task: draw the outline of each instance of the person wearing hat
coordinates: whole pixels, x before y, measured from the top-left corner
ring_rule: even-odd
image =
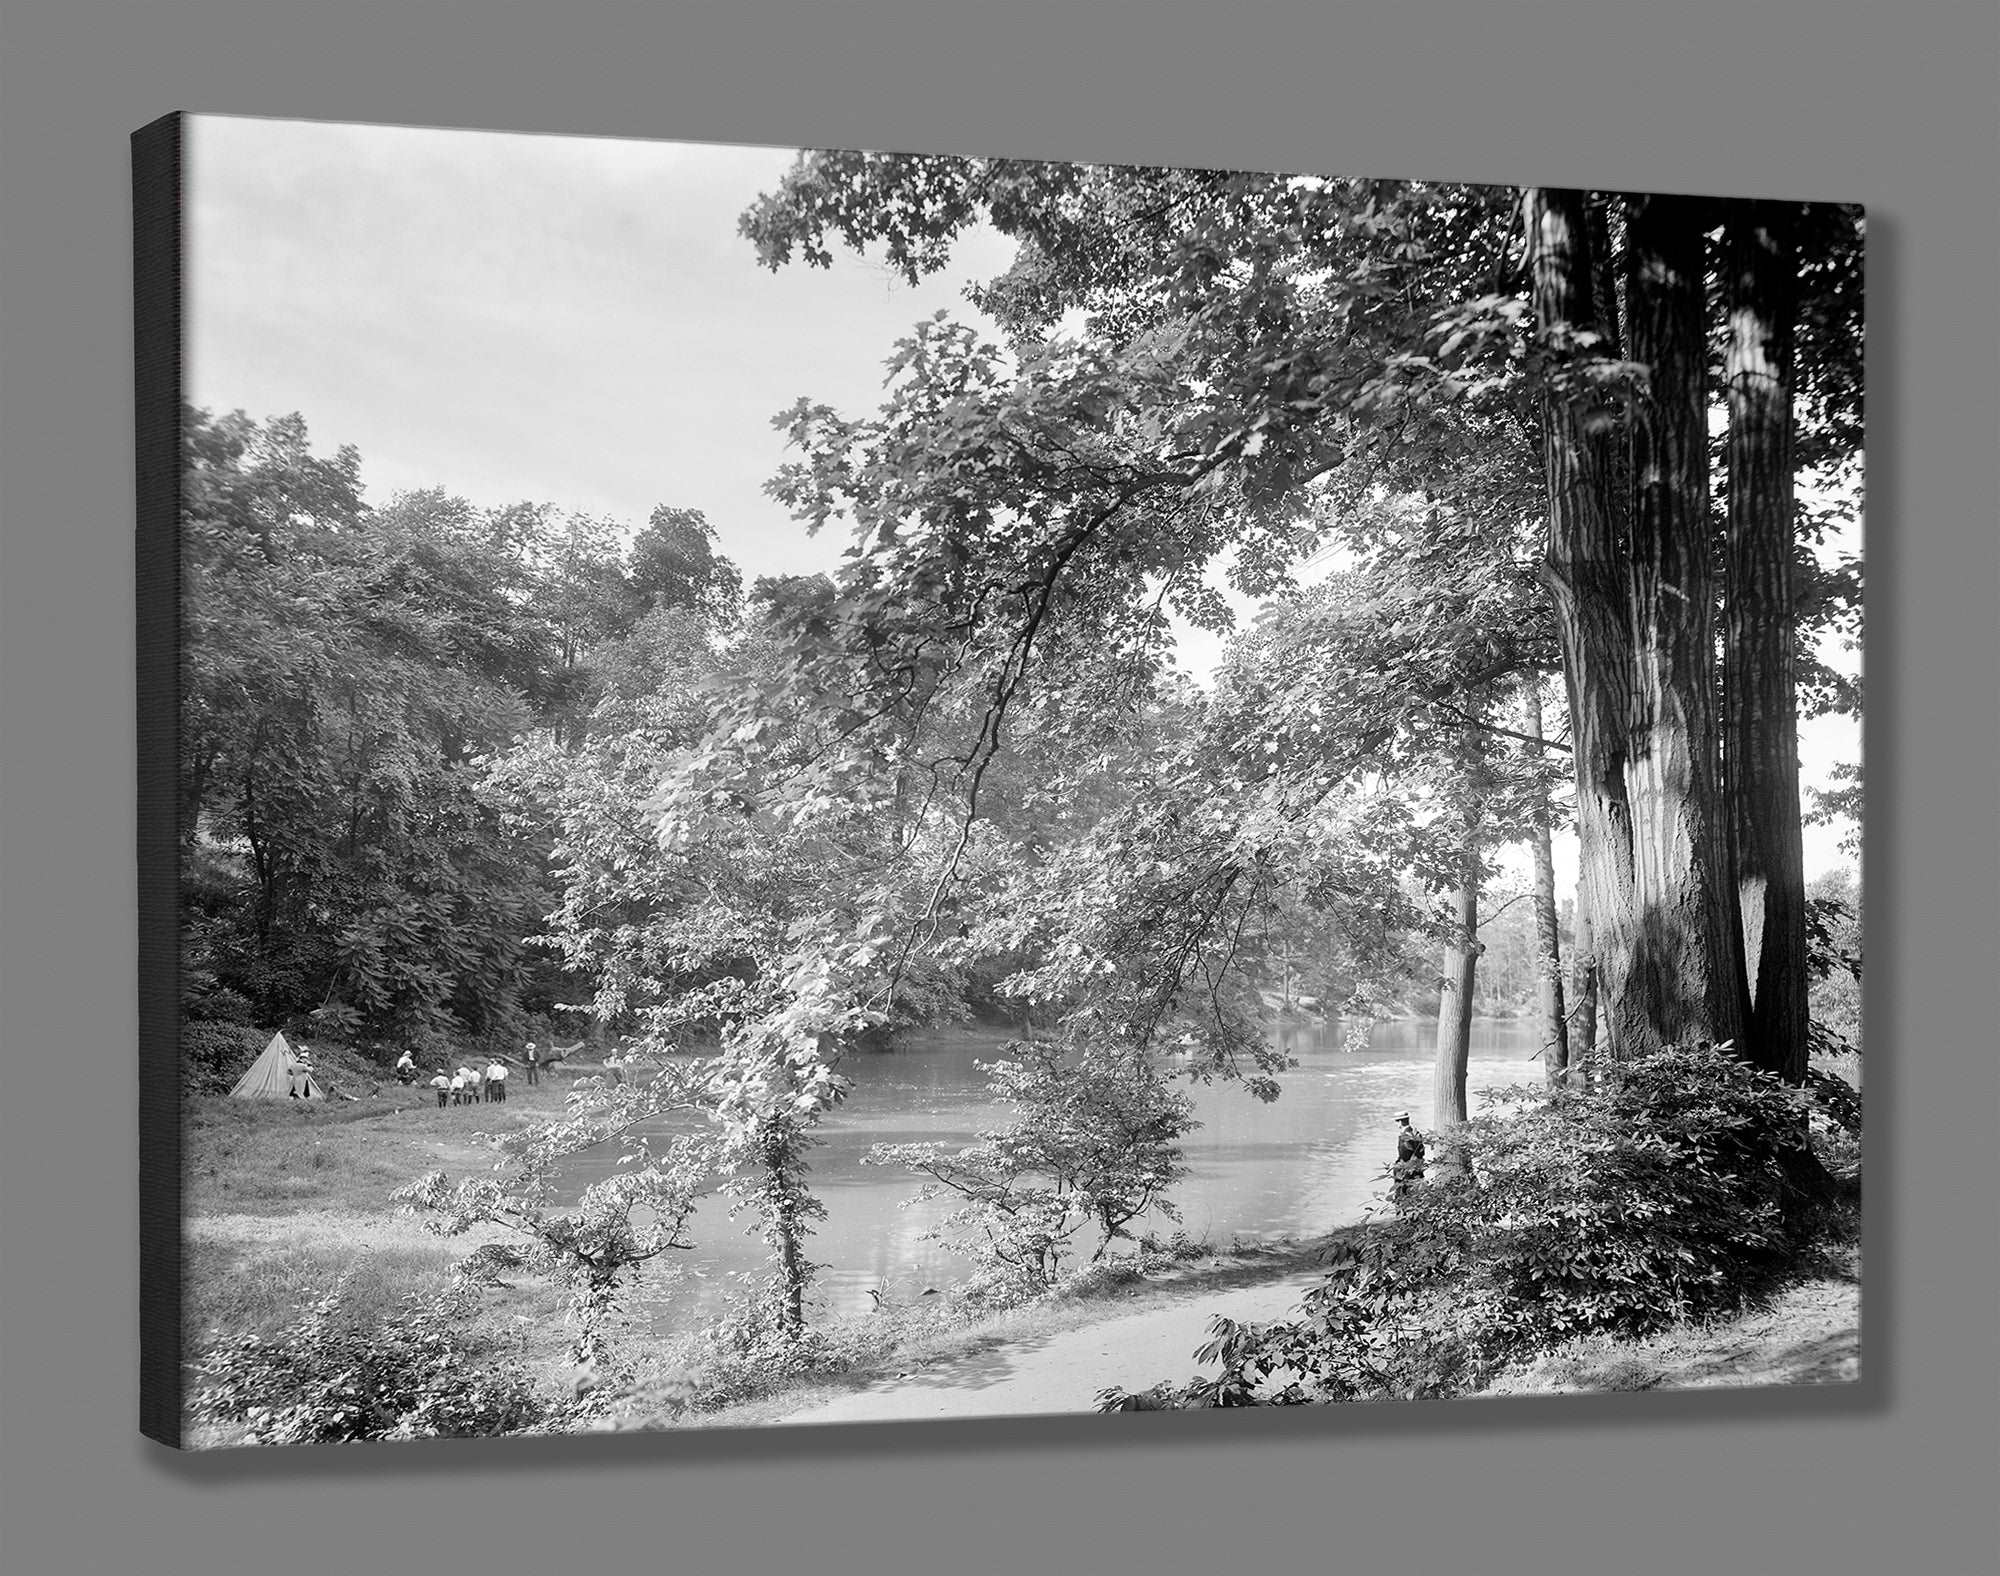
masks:
[[[525,1047],[525,1058],[527,1074],[527,1081],[531,1086],[537,1084],[539,1080],[540,1055],[536,1042],[529,1041]]]
[[[438,1107],[442,1109],[446,1107],[454,1086],[453,1079],[441,1071],[431,1078],[430,1082],[436,1093]]]
[[[1426,1145],[1422,1134],[1412,1126],[1410,1112],[1397,1113],[1397,1149],[1395,1161],[1391,1168],[1392,1196],[1400,1204],[1424,1175]]]

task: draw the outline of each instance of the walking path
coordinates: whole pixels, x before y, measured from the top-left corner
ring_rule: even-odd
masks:
[[[1136,1392],[1165,1379],[1181,1383],[1199,1371],[1192,1352],[1207,1338],[1210,1317],[1220,1313],[1239,1320],[1273,1321],[1288,1314],[1324,1272],[1314,1271],[1234,1290],[1193,1292],[1170,1303],[1058,1333],[1031,1338],[941,1362],[935,1367],[876,1382],[870,1387],[771,1421],[794,1424],[1091,1412],[1098,1392],[1114,1384]]]

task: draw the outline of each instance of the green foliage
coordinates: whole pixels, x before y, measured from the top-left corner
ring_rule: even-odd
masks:
[[[628,581],[617,523],[527,503],[485,512],[437,488],[400,495],[379,508],[362,503],[358,455],[314,456],[299,417],[265,423],[189,409],[185,417],[185,506],[181,525],[185,620],[181,779],[187,967],[210,987],[246,999],[261,1022],[317,1011],[316,1031],[357,1037],[438,1036],[503,1044],[559,990],[559,970],[524,949],[551,902],[541,828],[504,821],[480,796],[485,758],[534,730],[574,749],[607,685],[603,669],[649,605],[666,600],[733,606],[735,569],[712,551],[683,565],[675,596]]]
[[[715,532],[700,511],[664,506],[655,509],[646,527],[635,536],[627,557],[631,589],[648,611],[691,609],[716,622],[732,622],[741,600],[741,576],[733,564],[717,552]]]
[[[783,1304],[783,1287],[775,1287],[750,1297],[736,1314],[713,1324],[675,1346],[672,1360],[684,1370],[681,1382],[648,1398],[671,1412],[710,1412],[782,1392],[806,1381],[836,1377],[878,1362],[917,1330],[908,1318],[873,1318],[832,1325],[795,1326],[777,1313]]]
[[[530,1430],[546,1421],[550,1409],[528,1384],[502,1343],[473,1325],[470,1299],[458,1291],[410,1296],[391,1312],[358,1319],[346,1305],[346,1275],[328,1294],[302,1307],[296,1322],[276,1335],[244,1333],[210,1352],[195,1366],[202,1382],[189,1407],[196,1421],[240,1427],[245,1444],[297,1444],[509,1434]]]
[[[1007,1058],[984,1065],[992,1098],[1017,1114],[1013,1125],[955,1153],[940,1144],[875,1145],[865,1163],[903,1167],[929,1178],[912,1203],[952,1197],[961,1203],[925,1234],[926,1240],[943,1240],[973,1257],[988,1280],[1035,1295],[1054,1288],[1078,1245],[1094,1236],[1089,1261],[1099,1263],[1114,1240],[1132,1239],[1131,1224],[1152,1211],[1177,1219],[1169,1193],[1187,1173],[1178,1141],[1196,1126],[1191,1100],[1171,1087],[1146,1055],[1077,1037],[1072,1040],[1016,1042]]]
[[[1823,1175],[1803,1145],[1803,1096],[1714,1048],[1670,1049],[1611,1068],[1589,1090],[1509,1090],[1505,1107],[1451,1133],[1452,1150],[1465,1167],[1433,1166],[1433,1180],[1400,1202],[1395,1218],[1363,1228],[1335,1248],[1328,1278],[1308,1294],[1298,1321],[1257,1326],[1217,1318],[1197,1360],[1221,1363],[1219,1375],[1152,1393],[1156,1405],[1231,1406],[1445,1395],[1476,1389],[1498,1364],[1583,1333],[1639,1333],[1734,1309],[1791,1261],[1817,1223]],[[1123,1392],[1105,1392],[1104,1405],[1118,1406]]]
[[[1831,871],[1807,885],[1807,963],[1810,979],[1809,1000],[1815,1051],[1822,1055],[1852,1054],[1861,1049],[1861,992],[1863,976],[1863,957],[1858,882],[1850,870]]]
[[[226,1094],[247,1069],[270,1036],[250,1027],[233,1023],[200,1021],[181,1024],[180,1041],[183,1092],[191,1095]]]
[[[684,1077],[662,1076],[643,1089],[629,1085],[606,1088],[594,1080],[571,1091],[562,1118],[501,1135],[492,1142],[499,1159],[492,1173],[451,1183],[440,1173],[430,1173],[392,1195],[397,1205],[416,1214],[438,1235],[454,1237],[487,1223],[523,1237],[522,1264],[564,1291],[575,1334],[571,1355],[580,1363],[601,1364],[610,1354],[608,1326],[635,1271],[666,1253],[692,1246],[687,1234],[698,1197],[716,1160],[716,1146],[703,1135],[653,1138],[636,1130],[662,1115],[700,1105],[700,1073],[688,1072]],[[551,1204],[566,1160],[609,1141],[623,1146],[618,1171],[587,1186],[574,1204],[562,1209]]]

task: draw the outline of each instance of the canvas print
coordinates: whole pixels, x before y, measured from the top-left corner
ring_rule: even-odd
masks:
[[[189,1447],[1061,1414],[1113,1441],[1149,1411],[1841,1382],[1859,1365],[1863,214],[1836,202],[898,153],[773,149],[190,116],[139,138],[142,734],[170,760],[148,789],[147,1429]]]

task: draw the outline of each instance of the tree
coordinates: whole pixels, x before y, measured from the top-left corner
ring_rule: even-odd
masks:
[[[1000,323],[1004,345],[940,316],[898,345],[880,411],[858,420],[801,400],[785,421],[799,456],[771,488],[811,530],[839,519],[854,535],[831,598],[781,614],[778,639],[815,679],[786,681],[785,703],[817,684],[831,724],[787,789],[811,797],[914,753],[928,777],[922,832],[903,845],[928,865],[884,988],[956,918],[991,839],[988,797],[1040,696],[1065,688],[1065,664],[1084,650],[1114,651],[1126,665],[1068,693],[1077,708],[1137,702],[1167,655],[1170,613],[1214,629],[1229,622],[1211,575],[1256,598],[1279,591],[1290,568],[1385,495],[1418,506],[1367,571],[1425,565],[1430,587],[1489,582],[1480,565],[1546,519],[1546,585],[1565,674],[1596,974],[1616,1055],[1694,1040],[1747,1046],[1749,999],[1726,819],[1715,655],[1720,603],[1709,498],[1706,208],[1684,199],[1473,189],[1386,182],[842,154],[809,156],[742,221],[766,263],[829,261],[831,240],[886,247],[890,264],[913,278],[942,264],[955,234],[982,217],[1020,243],[1013,267],[972,295]],[[972,934],[1037,959],[1014,982],[1025,997],[1113,1016],[1137,1037],[1187,1035],[1193,1068],[1266,1076],[1250,993],[1259,915],[1300,869],[1350,784],[1448,760],[1439,738],[1468,726],[1501,737],[1482,689],[1547,669],[1520,650],[1474,655],[1474,636],[1548,627],[1517,615],[1432,643],[1430,619],[1390,634],[1373,674],[1342,647],[1309,666],[1331,729],[1311,729],[1302,683],[1218,691],[1185,752],[1165,751],[1128,805],[1079,835]],[[759,737],[773,706],[746,692],[726,706],[703,756],[707,794],[737,795],[760,771],[737,745]],[[1471,853],[1422,829],[1428,868],[1466,874]],[[830,927],[816,939],[839,973],[858,945]],[[1527,271],[1514,270],[1509,226],[1528,216]],[[1840,408],[1838,357],[1827,357],[1827,411]]]
[[[715,1146],[702,1134],[655,1137],[640,1129],[672,1112],[705,1110],[704,1069],[696,1065],[659,1078],[644,1088],[606,1088],[594,1081],[571,1091],[562,1118],[495,1139],[501,1161],[492,1174],[451,1182],[440,1172],[429,1173],[395,1194],[396,1201],[441,1236],[456,1237],[479,1225],[495,1225],[527,1240],[527,1267],[565,1289],[576,1334],[570,1355],[580,1364],[601,1365],[611,1354],[608,1323],[635,1271],[670,1252],[691,1250],[691,1220],[715,1158]],[[611,1141],[622,1145],[618,1170],[584,1188],[574,1205],[562,1210],[552,1204],[565,1161]]]
[[[716,552],[716,535],[701,512],[662,504],[654,510],[647,525],[634,537],[626,559],[629,585],[648,611],[676,608],[694,610],[718,625],[733,622],[740,609],[742,576],[731,561]]]
[[[1729,727],[1725,753],[1730,838],[1744,935],[1750,1000],[1748,1039],[1754,1060],[1795,1084],[1805,1077],[1808,1046],[1807,918],[1796,724],[1793,419],[1796,301],[1796,206],[1772,203],[1733,203],[1727,209],[1723,240],[1728,340],[1725,373],[1728,404],[1728,624],[1722,677]]]
[[[926,1235],[953,1241],[1000,1281],[1036,1294],[1054,1287],[1078,1237],[1096,1233],[1089,1262],[1099,1262],[1115,1240],[1130,1238],[1129,1226],[1153,1210],[1177,1219],[1169,1198],[1171,1187],[1188,1173],[1177,1142],[1197,1125],[1189,1098],[1172,1089],[1151,1056],[1107,1038],[1070,1035],[1062,1041],[1016,1041],[1003,1059],[987,1066],[989,1093],[1018,1116],[1008,1129],[982,1134],[978,1144],[954,1150],[938,1144],[875,1145],[865,1163],[903,1167],[929,1178],[917,1199],[955,1198],[961,1203]]]
[[[1709,568],[1703,366],[1701,215],[1682,199],[1641,199],[1629,214],[1625,287],[1629,354],[1645,371],[1644,390],[1626,396],[1632,452],[1629,501],[1615,497],[1607,451],[1619,423],[1605,396],[1626,373],[1603,354],[1584,194],[1537,190],[1528,201],[1537,339],[1556,367],[1545,403],[1544,444],[1550,504],[1549,582],[1554,593],[1569,689],[1584,879],[1600,970],[1600,989],[1617,1055],[1694,1040],[1731,1041],[1740,1036],[1744,1008],[1733,896],[1724,886],[1711,677],[1714,593]]]
[[[376,509],[362,504],[359,457],[349,448],[330,461],[312,456],[304,423],[294,416],[265,424],[189,410],[186,420],[182,826],[188,981],[194,996],[227,991],[265,1021],[310,1013],[317,1028],[357,1037],[511,1036],[525,1004],[550,984],[530,967],[522,945],[547,905],[542,848],[507,829],[477,795],[483,757],[562,709],[585,642],[605,629],[598,526],[523,505],[487,514],[437,488],[405,494]]]
[[[1798,212],[1735,205],[1725,255],[1730,313],[1730,507],[1725,586],[1710,583],[1705,464],[1706,358],[1699,354],[1706,207],[1684,199],[1627,198],[1623,204],[1627,364],[1619,362],[1583,193],[1534,191],[1528,202],[1538,344],[1550,363],[1543,432],[1551,502],[1550,576],[1561,612],[1573,720],[1586,896],[1614,1054],[1687,1036],[1734,1042],[1741,1053],[1794,1079],[1804,1076],[1803,938],[1793,663],[1803,624],[1789,575],[1799,547],[1793,504],[1791,290],[1782,277],[1799,272],[1784,240]],[[1858,440],[1858,389],[1847,367],[1853,349],[1816,349],[1816,448],[1838,467]],[[1854,244],[1855,216],[1838,212],[1817,221],[1834,280],[1816,297],[1823,316],[1841,317],[1858,294],[1838,260]],[[1721,680],[1727,727],[1714,722],[1713,607],[1726,607]],[[1858,591],[1858,583],[1824,590],[1819,617]],[[1630,472],[1611,462],[1619,433],[1631,440]],[[1747,921],[1760,966],[1753,981],[1742,952]]]
[[[1542,1048],[1545,1074],[1551,1085],[1567,1081],[1571,1059],[1559,935],[1559,917],[1555,892],[1552,832],[1554,813],[1546,783],[1531,787],[1529,837],[1532,862],[1532,888],[1536,941],[1536,1011],[1543,1035]],[[1539,762],[1545,752],[1542,740],[1544,721],[1540,686],[1532,681],[1523,687],[1524,731],[1532,741],[1526,746],[1531,762]]]

